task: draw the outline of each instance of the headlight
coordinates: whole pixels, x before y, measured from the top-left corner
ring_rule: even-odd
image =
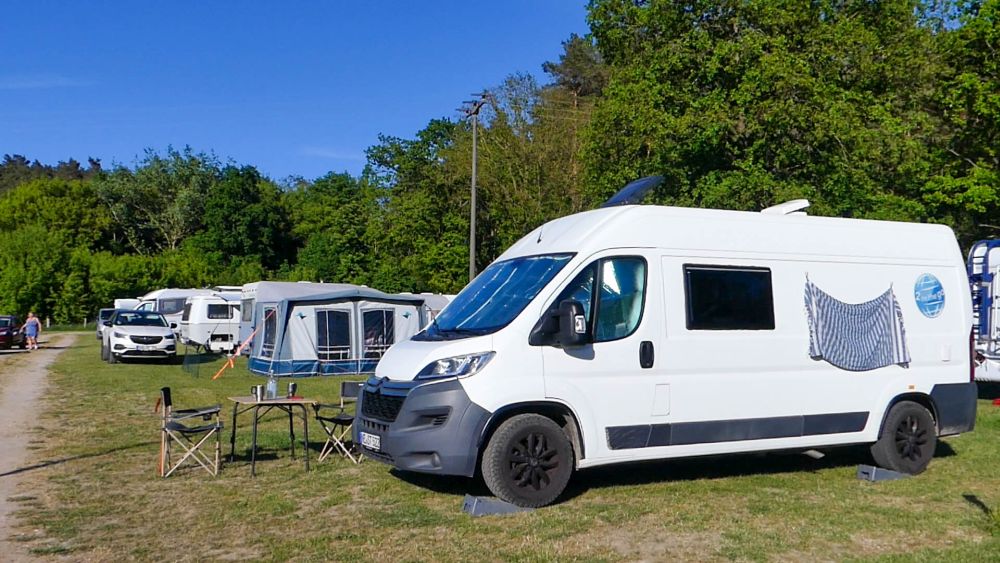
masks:
[[[125,338],[126,336],[125,334],[114,330],[113,335],[116,338]]]
[[[438,360],[429,364],[417,374],[416,379],[421,380],[469,376],[478,372],[496,356],[494,351],[458,356]]]

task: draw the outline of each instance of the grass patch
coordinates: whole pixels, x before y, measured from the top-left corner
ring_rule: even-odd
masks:
[[[202,364],[197,378],[176,365],[138,364],[107,365],[99,360],[99,346],[95,339],[83,336],[55,363],[47,413],[39,423],[48,440],[36,455],[39,469],[23,472],[34,500],[19,509],[26,527],[45,533],[27,544],[39,555],[71,554],[74,559],[269,560],[530,560],[751,560],[804,559],[975,560],[1000,551],[995,512],[990,516],[965,498],[971,494],[986,507],[1000,506],[1000,410],[982,400],[976,432],[947,440],[926,473],[914,478],[878,484],[855,479],[856,464],[869,461],[864,448],[837,450],[820,461],[793,455],[737,456],[598,468],[577,473],[560,505],[516,515],[473,519],[460,512],[464,493],[483,494],[483,485],[471,480],[398,474],[371,460],[357,466],[334,456],[305,473],[300,459],[289,458],[287,419],[277,415],[262,424],[256,480],[249,477],[249,417],[239,421],[236,459],[215,479],[200,470],[186,470],[166,480],[157,477],[158,419],[152,410],[161,386],[171,386],[177,407],[224,404],[224,451],[227,455],[231,408],[225,397],[244,394],[262,379],[247,374],[243,362],[216,381],[209,380],[222,360]],[[300,394],[329,402],[338,400],[339,378],[298,379]],[[321,444],[319,426],[310,425],[314,455]]]

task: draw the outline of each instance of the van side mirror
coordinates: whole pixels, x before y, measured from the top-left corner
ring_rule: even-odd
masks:
[[[547,311],[539,320],[530,333],[528,343],[533,346],[543,346],[574,347],[589,343],[591,339],[583,307],[580,302],[572,300],[566,300],[561,302],[557,308]]]
[[[580,302],[573,300],[566,300],[559,303],[559,330],[558,334],[559,338],[559,343],[564,347],[571,347],[580,346],[589,343],[591,339],[589,333],[589,329],[583,306]]]

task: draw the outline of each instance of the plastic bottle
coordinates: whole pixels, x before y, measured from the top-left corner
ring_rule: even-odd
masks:
[[[273,377],[269,377],[266,388],[266,398],[271,399],[277,398],[277,391],[278,387],[276,379],[272,376]]]

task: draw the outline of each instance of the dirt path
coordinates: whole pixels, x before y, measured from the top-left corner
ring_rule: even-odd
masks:
[[[0,379],[0,468],[0,561],[17,561],[30,558],[20,545],[11,540],[14,527],[12,512],[18,509],[18,503],[10,500],[18,495],[18,485],[22,479],[19,471],[29,464],[30,452],[28,446],[32,436],[31,430],[38,415],[36,409],[40,398],[45,392],[47,385],[48,367],[63,350],[75,342],[77,334],[63,334],[43,340],[38,351],[24,352],[17,365]]]

